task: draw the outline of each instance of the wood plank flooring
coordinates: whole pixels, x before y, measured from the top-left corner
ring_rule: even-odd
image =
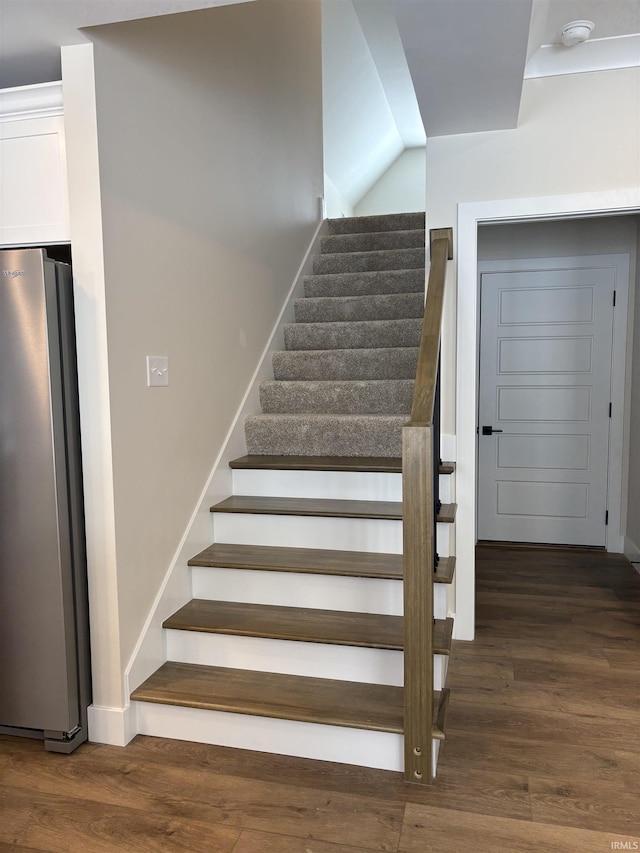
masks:
[[[207,853],[564,853],[604,853],[613,849],[637,849],[640,839],[640,575],[622,558],[594,552],[546,551],[482,547],[478,552],[478,633],[475,643],[455,642],[448,677],[451,695],[436,784],[430,790],[405,786],[399,774],[139,736],[125,749],[87,743],[70,757],[45,753],[40,742],[0,736],[0,853],[98,853],[116,851]]]

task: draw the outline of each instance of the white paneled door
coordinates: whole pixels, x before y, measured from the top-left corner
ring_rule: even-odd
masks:
[[[481,347],[480,351],[478,539],[594,546],[605,546],[608,470],[615,268],[600,258],[588,257],[572,268],[538,268],[523,269],[520,261],[515,271],[481,273]]]

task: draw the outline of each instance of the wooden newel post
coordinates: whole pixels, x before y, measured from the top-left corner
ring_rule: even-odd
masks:
[[[411,425],[403,427],[403,530],[404,604],[404,690],[405,712],[405,779],[408,783],[429,784],[433,779],[432,758],[433,692],[433,585],[435,528],[433,512],[433,426],[429,424]]]

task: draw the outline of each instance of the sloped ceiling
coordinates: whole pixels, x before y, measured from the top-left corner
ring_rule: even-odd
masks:
[[[0,89],[60,80],[60,47],[88,41],[81,28],[237,3],[250,0],[0,0]]]
[[[517,126],[523,79],[529,77],[574,73],[640,65],[640,0],[390,0],[404,47],[427,137],[512,128]],[[566,23],[583,19],[592,20],[596,27],[587,43],[569,49],[559,44],[559,31]]]
[[[533,0],[427,0],[423,3],[412,0],[391,0],[410,69],[427,137],[516,127],[517,123],[526,57]]]
[[[426,137],[408,66],[390,0],[323,0],[323,64],[325,172],[342,196],[354,207],[406,149],[425,146]]]

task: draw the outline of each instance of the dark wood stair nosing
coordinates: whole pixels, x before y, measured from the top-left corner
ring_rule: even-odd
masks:
[[[439,619],[434,620],[433,639],[433,653],[446,656],[450,655],[452,647],[454,620],[451,616],[441,620]]]
[[[455,556],[451,556],[447,557],[440,557],[434,575],[434,582],[436,583],[451,584],[455,573],[455,564],[456,560]]]
[[[220,513],[317,517],[389,520],[402,520],[402,501],[377,501],[283,497],[240,495],[233,495],[209,508],[212,513]],[[436,520],[442,523],[455,523],[456,504],[442,504]]]
[[[402,581],[402,554],[322,549],[295,548],[276,546],[242,545],[222,543],[214,543],[189,560],[188,565],[196,567],[285,572],[345,577],[357,577],[394,580]]]
[[[188,565],[193,567],[300,573],[342,577],[355,577],[402,581],[402,554],[280,547],[276,546],[238,545],[223,543],[214,543],[188,561]],[[455,557],[441,557],[434,575],[434,583],[451,584],[455,571]]]
[[[434,711],[432,732],[434,739],[443,740],[446,738],[446,721],[451,690],[448,688],[444,688],[440,691],[434,691]]]
[[[322,644],[397,651],[403,651],[403,617],[390,615],[248,603],[193,599],[164,621],[163,629],[210,634]],[[434,654],[446,655],[450,654],[453,623],[452,619],[434,620]]]
[[[131,693],[132,701],[194,708],[373,731],[403,734],[403,687],[313,678],[309,677],[171,662],[167,662]],[[443,739],[448,693],[447,689],[434,693],[434,722],[432,733],[435,739]]]
[[[233,470],[317,470],[328,471],[402,473],[402,461],[400,457],[336,457],[247,455],[233,460],[228,464]],[[440,473],[446,475],[452,474],[455,469],[455,463],[443,461],[439,469]]]

